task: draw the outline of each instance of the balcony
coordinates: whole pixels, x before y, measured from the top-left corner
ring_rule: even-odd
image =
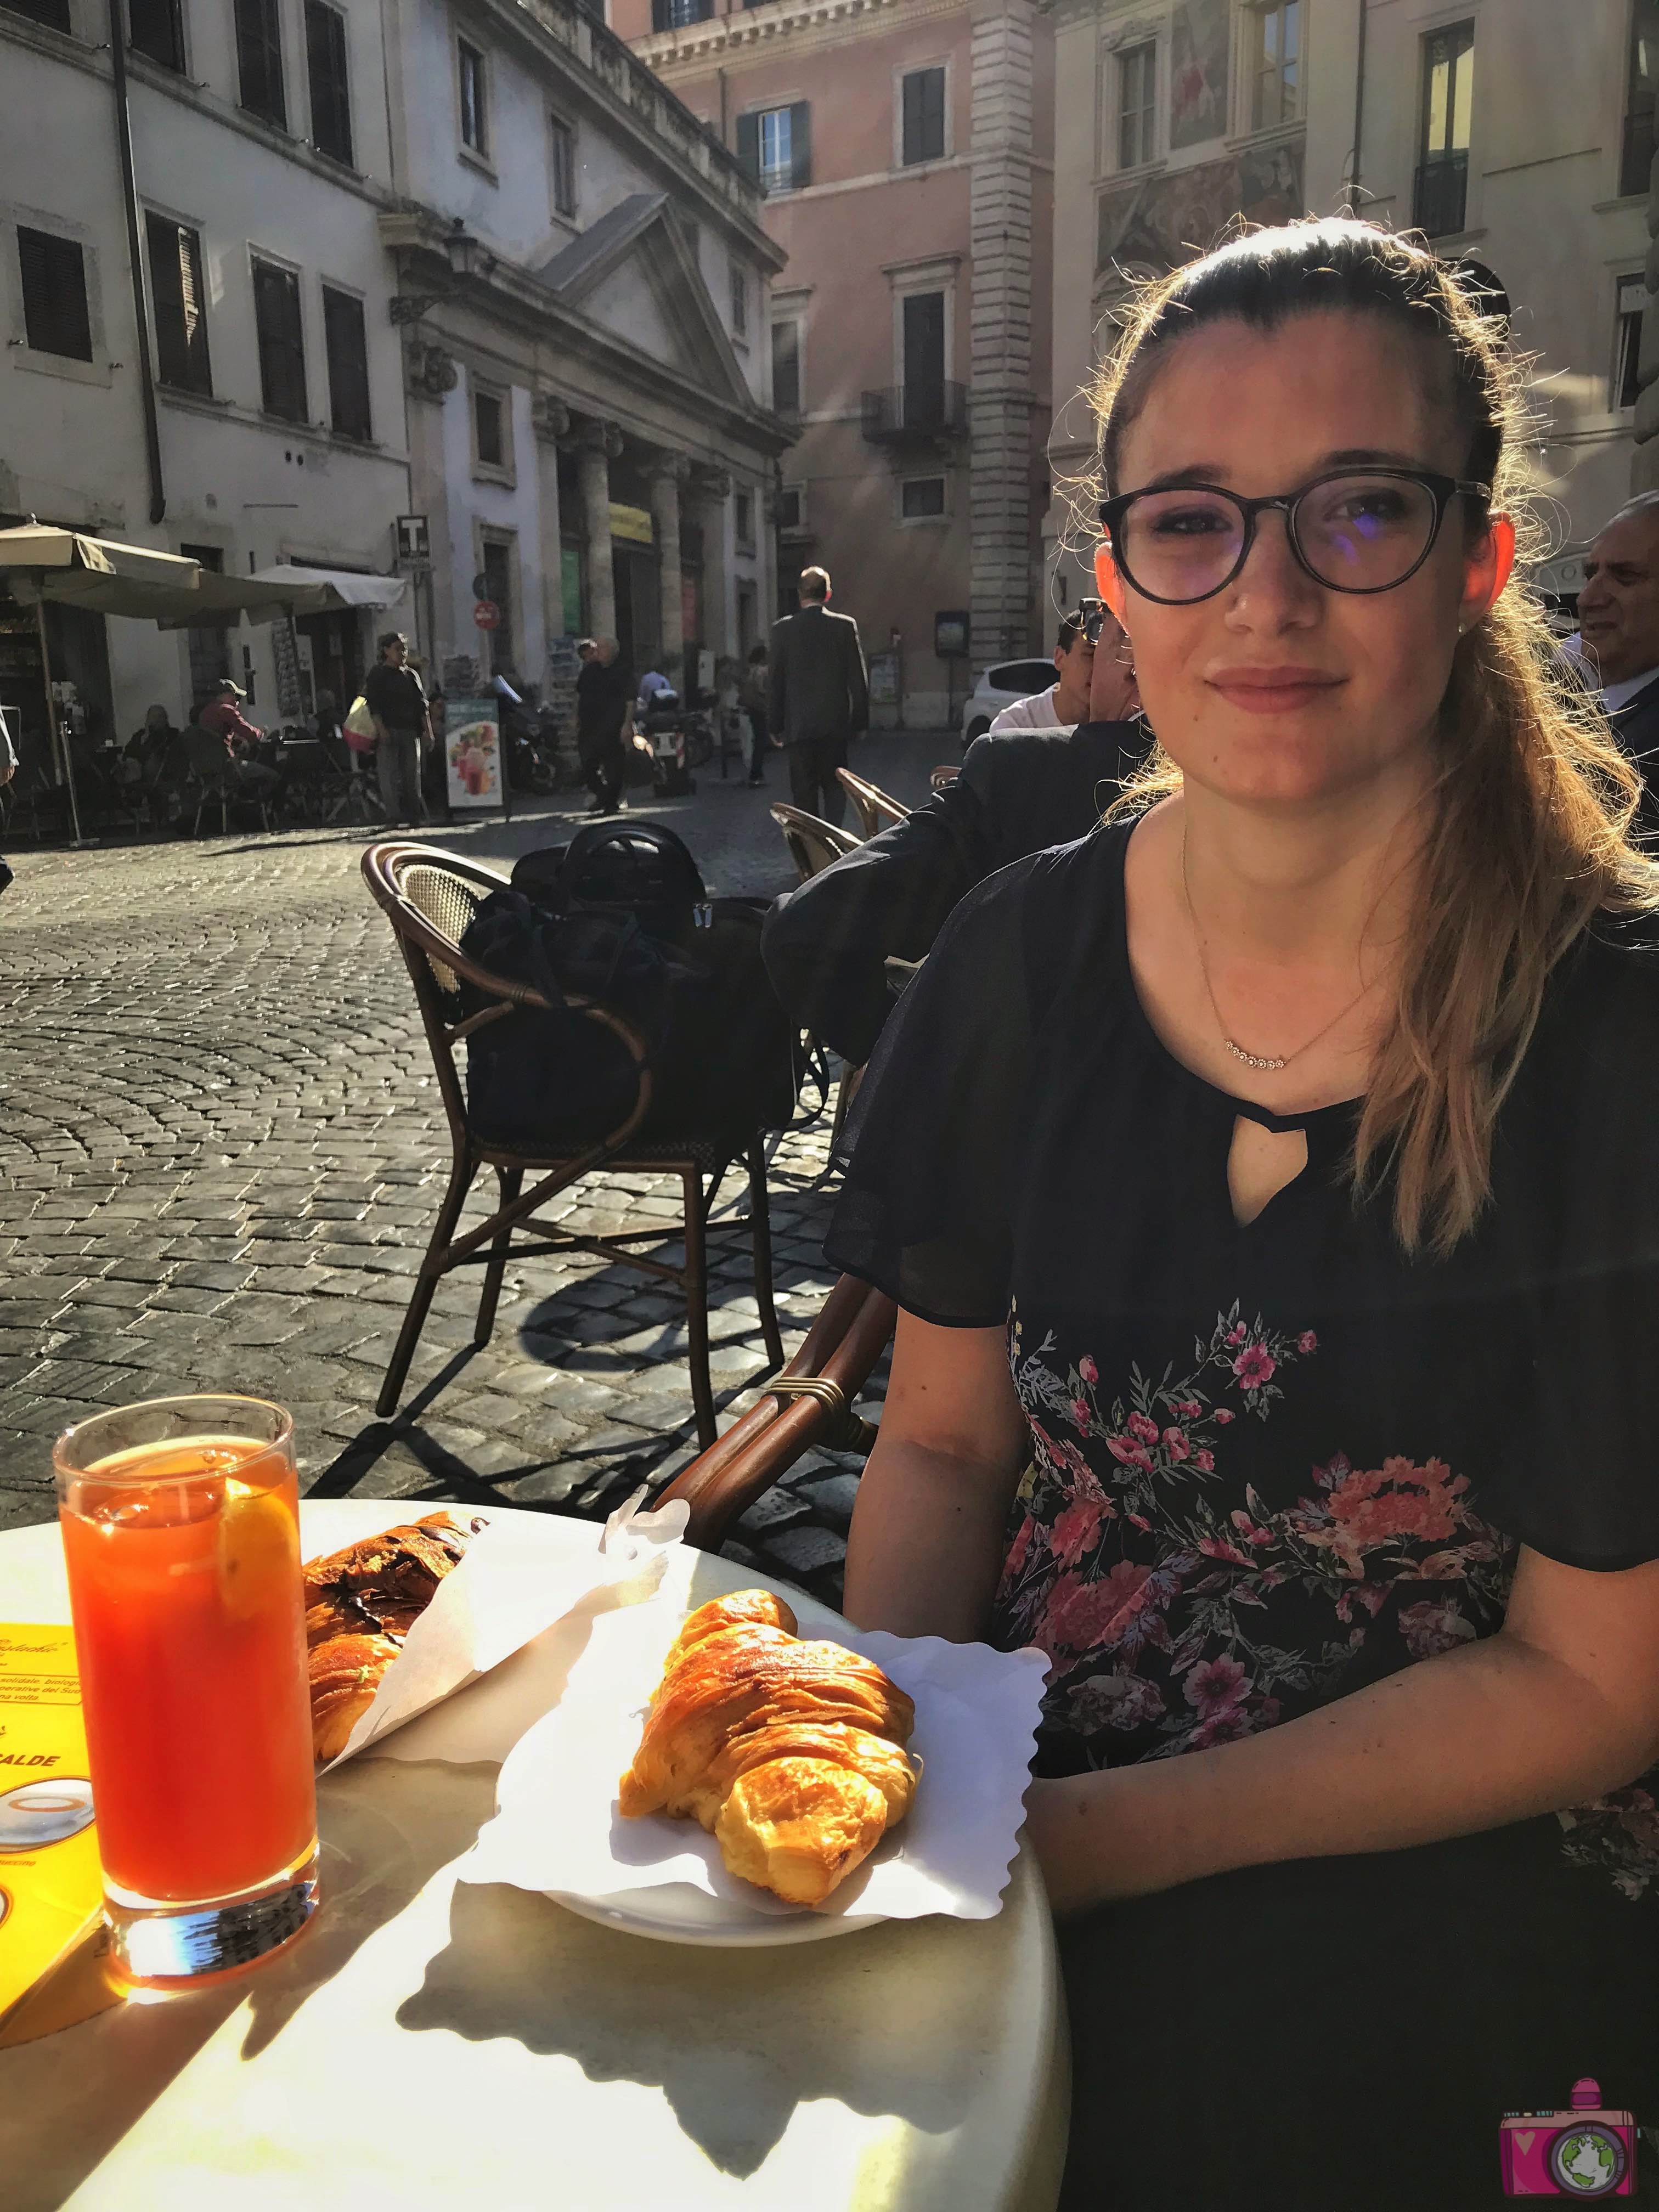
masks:
[[[1416,168],[1413,204],[1413,224],[1431,238],[1462,233],[1466,225],[1468,154],[1466,150],[1446,155]]]
[[[1625,117],[1622,146],[1620,190],[1621,196],[1632,197],[1649,193],[1656,144],[1656,115],[1653,107],[1636,109]]]
[[[871,443],[891,446],[923,445],[963,437],[967,432],[967,392],[963,384],[948,380],[917,383],[862,392],[862,434]]]

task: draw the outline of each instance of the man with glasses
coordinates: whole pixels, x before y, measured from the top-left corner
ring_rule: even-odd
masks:
[[[1092,830],[1144,753],[1150,735],[1138,714],[1133,669],[1110,640],[1122,635],[1099,600],[1084,600],[1078,612],[1079,635],[1091,649],[1091,684],[1078,727],[990,732],[969,746],[960,775],[904,822],[880,834],[775,904],[765,927],[762,953],[775,988],[790,1014],[855,1066],[867,1060],[894,1001],[886,961],[923,959],[959,899],[995,870],[1048,846],[1073,842]]]

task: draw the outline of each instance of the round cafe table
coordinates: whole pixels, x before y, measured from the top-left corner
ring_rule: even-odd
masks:
[[[750,2207],[782,2212],[1052,2212],[1058,2193],[1067,2102],[1066,2042],[1049,1917],[1038,1875],[1022,1852],[998,1917],[977,1923],[933,1917],[790,1947],[737,1950],[665,1944],[595,1924],[535,1893],[457,1882],[457,1866],[494,1808],[495,1766],[422,1757],[420,1732],[439,1727],[452,1753],[470,1707],[498,1756],[502,1715],[532,1681],[545,1711],[586,1632],[573,1621],[324,1781],[319,1790],[325,1905],[293,1952],[220,1989],[115,2008],[0,2055],[0,2197],[8,2212],[363,2212],[363,2207],[565,2212]],[[58,1532],[45,1525],[0,1534],[0,1621],[68,1620]],[[305,1502],[301,1528],[308,1557],[392,1525],[407,1509],[385,1500]],[[692,1601],[764,1579],[715,1557],[699,1555]],[[594,1525],[571,1521],[571,1543],[592,1547]]]

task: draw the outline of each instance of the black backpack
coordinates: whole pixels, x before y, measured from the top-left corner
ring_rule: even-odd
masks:
[[[651,1107],[634,1139],[644,1142],[703,1140],[734,1154],[761,1128],[784,1127],[793,1115],[802,1075],[799,1035],[776,998],[759,955],[764,900],[709,899],[693,856],[670,829],[652,823],[594,824],[566,846],[525,854],[513,870],[512,888],[487,898],[461,942],[464,951],[495,972],[532,984],[550,1000],[554,1011],[518,1010],[468,1039],[468,1114],[477,1135],[520,1148],[594,1141],[619,1125],[634,1097],[634,1064],[621,1040],[564,1004],[567,996],[588,997],[622,1016],[644,1040],[652,1079]]]

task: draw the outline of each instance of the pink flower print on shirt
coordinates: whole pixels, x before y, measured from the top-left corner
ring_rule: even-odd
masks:
[[[1425,1601],[1401,1609],[1399,1617],[1400,1630],[1413,1659],[1427,1659],[1455,1647],[1460,1643],[1474,1639],[1477,1632],[1473,1623],[1464,1618],[1454,1600]]]
[[[1224,1340],[1228,1345],[1237,1345],[1244,1342],[1247,1334],[1246,1327],[1241,1322],[1234,1326],[1226,1334]]]
[[[1070,1576],[1062,1577],[1051,1591],[1038,1641],[1052,1652],[1081,1653],[1108,1649],[1121,1642],[1149,1601],[1148,1583],[1152,1571],[1146,1565],[1120,1560],[1106,1577],[1090,1583]]]
[[[1091,1418],[1091,1411],[1085,1399],[1077,1398],[1073,1401],[1069,1408],[1071,1418],[1079,1430],[1086,1431]]]
[[[1186,1460],[1191,1450],[1190,1443],[1185,1433],[1179,1428],[1172,1426],[1164,1431],[1162,1439],[1163,1444],[1170,1459],[1178,1463]]]
[[[1224,1425],[1231,1424],[1236,1417],[1232,1411],[1224,1407],[1216,1408],[1213,1416],[1214,1420],[1218,1425]]]
[[[1050,1532],[1050,1547],[1056,1560],[1062,1568],[1073,1568],[1097,1542],[1103,1523],[1116,1517],[1115,1510],[1103,1493],[1097,1490],[1080,1495],[1056,1517]]]
[[[1085,1354],[1080,1360],[1078,1370],[1082,1380],[1091,1389],[1098,1383],[1099,1374],[1097,1364],[1091,1356]]]
[[[1125,1437],[1109,1437],[1105,1439],[1108,1450],[1121,1464],[1149,1473],[1152,1465],[1150,1455],[1141,1445]]]
[[[1157,1423],[1142,1413],[1136,1411],[1129,1414],[1126,1425],[1128,1433],[1142,1444],[1148,1446],[1156,1445],[1159,1440],[1159,1432]]]
[[[1193,1464],[1196,1471],[1205,1474],[1213,1472],[1215,1464],[1213,1455],[1206,1449],[1200,1449],[1193,1454]]]
[[[1317,1336],[1313,1330],[1301,1332],[1297,1340],[1297,1350],[1304,1355],[1310,1355],[1317,1350]]]
[[[1241,1384],[1247,1391],[1261,1388],[1271,1380],[1277,1369],[1277,1362],[1263,1346],[1256,1343],[1247,1346],[1232,1363],[1232,1368]]]

